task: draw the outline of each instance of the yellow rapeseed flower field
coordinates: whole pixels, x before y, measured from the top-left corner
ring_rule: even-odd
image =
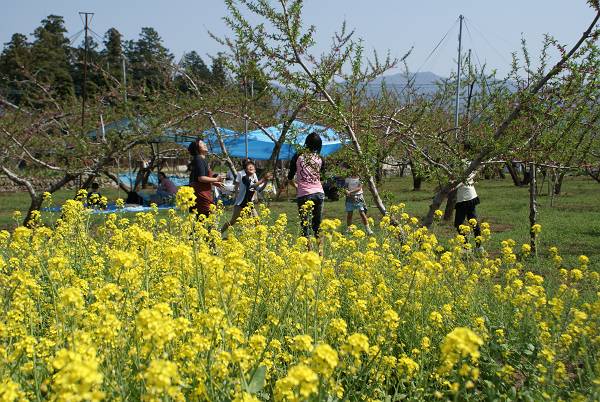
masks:
[[[286,215],[274,217],[263,207],[256,218],[246,214],[224,240],[216,229],[223,214],[219,208],[207,220],[188,213],[194,194],[185,188],[177,196],[178,208],[161,217],[156,209],[128,218],[108,213],[99,224],[92,225],[89,210],[78,200],[67,201],[54,227],[42,226],[38,218],[31,226],[0,232],[0,401],[43,400],[68,401],[130,400],[165,401],[436,400],[600,400],[600,275],[588,269],[589,258],[580,256],[578,266],[564,266],[557,247],[550,250],[556,265],[551,287],[546,277],[524,268],[523,260],[530,257],[531,248],[505,240],[497,257],[474,251],[471,226],[443,245],[398,204],[381,220],[377,236],[368,236],[358,229],[342,235],[339,220],[324,220],[320,244],[288,232]],[[491,242],[489,226],[482,224],[482,243]]]

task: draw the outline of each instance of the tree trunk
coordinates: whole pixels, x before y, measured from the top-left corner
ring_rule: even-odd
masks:
[[[447,199],[446,205],[443,217],[444,222],[445,221],[452,221],[457,198],[457,192],[458,191],[454,190],[448,194]]]
[[[542,179],[540,183],[538,180],[537,181],[538,175],[536,170],[535,176],[536,174],[536,182],[539,182],[536,186],[539,185],[539,187],[536,187],[537,193],[538,195],[542,193],[544,186],[545,182],[546,184],[547,174],[547,170],[544,168],[540,168],[539,170],[542,176]]]
[[[558,177],[555,169],[552,169],[551,180],[551,187],[549,191],[550,197],[550,206],[553,207],[556,194],[556,190],[557,182]]]
[[[556,195],[560,195],[561,193],[563,181],[566,173],[567,172],[563,171],[558,176],[554,186],[554,194]]]
[[[235,182],[237,178],[237,171],[235,165],[231,159],[229,155],[225,145],[223,141],[219,126],[217,124],[212,113],[205,113],[208,117],[214,130],[225,161],[229,169],[233,176]]]
[[[422,181],[422,177],[413,175],[413,191],[420,191],[421,189]]]
[[[375,172],[375,180],[378,185],[380,185],[382,181],[383,177],[383,161],[378,159]]]
[[[279,188],[281,185],[276,174],[276,168],[280,153],[281,149],[287,138],[287,134],[289,131],[293,123],[296,119],[301,110],[303,110],[306,104],[304,101],[299,103],[292,113],[288,118],[283,124],[280,136],[275,142],[274,148],[269,159],[266,169],[266,171],[272,170],[276,188]]]
[[[33,211],[39,211],[42,205],[43,201],[43,195],[39,195],[28,181],[17,177],[17,180],[13,180],[13,177],[9,176],[10,179],[18,183],[20,181],[22,185],[26,185],[27,186],[31,201],[26,215],[23,222],[23,225],[26,226],[29,224],[32,218]],[[80,175],[69,174],[71,173],[65,173],[64,177],[52,185],[46,190],[51,194],[55,192]]]
[[[405,170],[407,165],[406,163],[402,163],[400,167],[399,177],[400,175],[400,177],[404,177]]]
[[[415,165],[412,160],[409,160],[409,164],[411,168],[411,173],[413,180],[413,190],[411,191],[419,191],[421,190],[422,180],[422,176],[421,176],[416,172]]]
[[[37,195],[33,195],[32,194],[29,208],[23,222],[23,226],[29,226],[32,220],[34,211],[39,211],[41,208],[43,200],[42,196]]]
[[[373,176],[369,174],[368,179],[368,183],[369,189],[373,197],[376,206],[382,215],[386,216],[387,212],[387,211],[384,204],[382,199],[381,199]]]
[[[109,178],[115,182],[124,192],[128,193],[133,190],[132,189],[126,186],[118,177],[118,176],[108,171],[104,171],[103,173]]]
[[[269,161],[265,170],[268,171],[273,170],[273,180],[274,178],[276,189],[281,187],[278,176],[276,174],[276,164],[283,144],[285,140],[287,129],[286,132],[285,133],[283,129],[280,137],[276,142]],[[285,184],[285,179],[284,182]]]
[[[506,164],[507,168],[515,186],[522,186],[522,182],[518,174],[518,172],[514,163],[512,162],[508,163],[508,161]]]
[[[86,179],[81,185],[80,189],[87,189],[91,186],[92,182],[96,179],[97,175],[98,174],[89,174]]]
[[[586,167],[586,172],[588,175],[590,177],[597,182],[600,183],[600,167],[596,170],[593,169],[588,167],[587,169]]]
[[[521,180],[522,184],[522,185],[526,185],[530,184],[531,178],[532,173],[531,170],[528,170],[526,165],[523,165],[523,179]],[[531,169],[531,167],[528,168]]]
[[[502,166],[497,166],[496,170],[497,174],[500,179],[505,179],[505,175]]]
[[[433,222],[434,212],[439,209],[444,199],[448,194],[453,187],[454,187],[454,183],[447,183],[440,187],[434,196],[430,205],[427,215],[423,219],[423,226],[430,227]]]
[[[492,171],[487,167],[485,167],[482,172],[483,177],[485,180],[489,180],[491,179],[493,175],[493,171]]]
[[[530,241],[531,251],[533,255],[537,256],[536,241],[535,242],[536,234],[531,229],[537,222],[537,200],[536,171],[535,164],[532,162],[530,165],[530,172],[529,191],[530,195],[529,200],[529,213]]]

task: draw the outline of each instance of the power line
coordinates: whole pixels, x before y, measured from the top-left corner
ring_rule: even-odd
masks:
[[[428,55],[425,60],[417,70],[412,74],[412,78],[415,78],[416,76],[426,64],[432,56],[440,46],[446,39],[450,33],[455,27],[458,22],[458,18],[454,23],[448,30]],[[407,81],[400,91],[396,91],[399,93],[403,92],[407,88],[411,81],[407,74]],[[433,83],[431,84],[420,84],[419,86],[415,86],[415,89],[425,85],[438,85]]]
[[[68,38],[69,44],[70,45],[72,45],[74,42],[81,34],[84,30],[82,28],[81,30],[77,32],[70,37]]]
[[[421,71],[421,70],[430,58],[438,48],[445,40],[450,32],[455,28],[459,20],[457,19],[451,27],[442,38],[436,45],[419,68],[417,70],[415,74]]]
[[[500,52],[497,49],[477,27],[470,18],[468,21],[473,28],[483,39],[492,50],[509,65],[511,64],[511,61],[509,60]],[[507,41],[503,40],[506,43],[510,45]]]
[[[89,31],[98,38],[101,42],[104,41],[104,38],[102,37],[92,29],[90,27]]]

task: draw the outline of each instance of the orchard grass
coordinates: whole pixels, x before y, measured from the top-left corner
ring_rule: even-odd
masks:
[[[540,192],[538,203],[539,222],[542,226],[542,232],[539,237],[538,254],[543,265],[549,255],[548,247],[557,246],[567,265],[575,265],[580,254],[590,257],[590,268],[600,271],[600,201],[600,185],[585,177],[579,177],[566,177],[563,185],[562,194],[554,197],[554,205],[550,206],[547,184]],[[499,251],[501,240],[512,239],[518,244],[527,243],[529,239],[529,191],[527,186],[517,188],[509,178],[502,180],[481,180],[475,185],[482,203],[476,208],[480,220],[490,223],[494,241],[486,247],[489,253],[493,255]],[[421,191],[412,191],[412,181],[410,177],[392,177],[386,178],[380,190],[387,204],[406,203],[405,210],[412,216],[422,217],[427,211],[435,186],[433,182],[424,182]],[[29,197],[27,193],[0,193],[0,229],[11,229],[17,226],[13,215],[14,211],[26,212],[29,204]],[[298,219],[296,205],[293,201],[294,191],[290,186],[288,193],[284,195],[282,200],[272,201],[269,206],[274,214],[288,213],[288,229],[293,231],[298,229]],[[338,218],[345,224],[344,196],[338,201],[324,203],[324,218]],[[452,222],[441,222],[436,224],[434,231],[442,242],[456,234]],[[74,196],[73,190],[61,190],[53,195],[53,204],[60,205],[66,200]],[[369,216],[375,220],[374,226],[377,230],[380,214],[374,206],[365,187],[366,198],[369,208]],[[110,201],[125,197],[125,193],[114,188],[100,189]],[[354,224],[361,228],[360,217],[355,213]],[[227,207],[226,217],[230,214],[231,207]],[[53,217],[46,217],[47,222]]]

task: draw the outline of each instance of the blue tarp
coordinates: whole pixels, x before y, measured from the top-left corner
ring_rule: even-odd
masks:
[[[342,142],[338,133],[331,129],[318,125],[311,124],[306,124],[300,121],[294,121],[290,130],[287,135],[287,141],[283,145],[279,155],[279,160],[290,160],[298,147],[303,145],[307,135],[313,132],[319,133],[323,139],[322,156],[330,155],[342,147]],[[282,124],[265,129],[272,138],[259,129],[248,132],[248,156],[253,159],[258,160],[268,160],[270,157],[275,145],[273,139],[277,140],[281,134]],[[223,141],[230,156],[241,158],[246,157],[245,135],[236,131],[224,128],[220,128]],[[203,135],[208,144],[210,152],[217,154],[222,153],[214,128],[203,131]],[[186,147],[189,143],[181,142],[177,142]]]
[[[129,186],[132,187],[135,182],[136,173],[122,173],[118,175],[120,181]],[[167,176],[177,187],[186,186],[189,184],[189,177]],[[158,177],[156,173],[151,173],[149,176],[148,182],[153,185],[158,186]]]
[[[307,135],[313,132],[319,133],[323,139],[322,156],[330,155],[342,147],[342,140],[337,132],[329,128],[314,124],[309,124],[296,120],[292,124],[279,155],[279,160],[290,160],[298,147],[303,145]],[[248,149],[248,157],[257,160],[268,160],[274,148],[276,140],[280,137],[283,124],[266,128],[268,135],[259,129],[254,130],[247,133]],[[201,136],[207,141],[210,152],[221,155],[222,151],[213,128],[203,131],[201,135],[192,135],[188,132],[183,130],[171,129],[164,130],[161,134],[149,139],[150,142],[174,142],[184,147],[188,146],[193,139]],[[231,157],[243,158],[246,156],[246,137],[244,133],[225,128],[219,128],[220,132],[227,150]],[[105,132],[114,131],[127,131],[133,129],[131,120],[125,118],[105,125]],[[95,139],[102,134],[100,129],[88,132],[89,137]],[[143,129],[144,125],[143,120],[139,119],[135,122],[139,128]]]
[[[130,212],[128,213],[147,212],[153,209],[147,206],[135,205],[128,205],[122,208],[117,208],[115,204],[110,204],[104,209],[87,209],[88,213],[93,214],[100,214],[119,213]],[[43,208],[42,211],[53,212],[61,212],[61,207],[53,207]],[[175,206],[158,206],[157,208],[160,210],[166,210],[173,209]]]

